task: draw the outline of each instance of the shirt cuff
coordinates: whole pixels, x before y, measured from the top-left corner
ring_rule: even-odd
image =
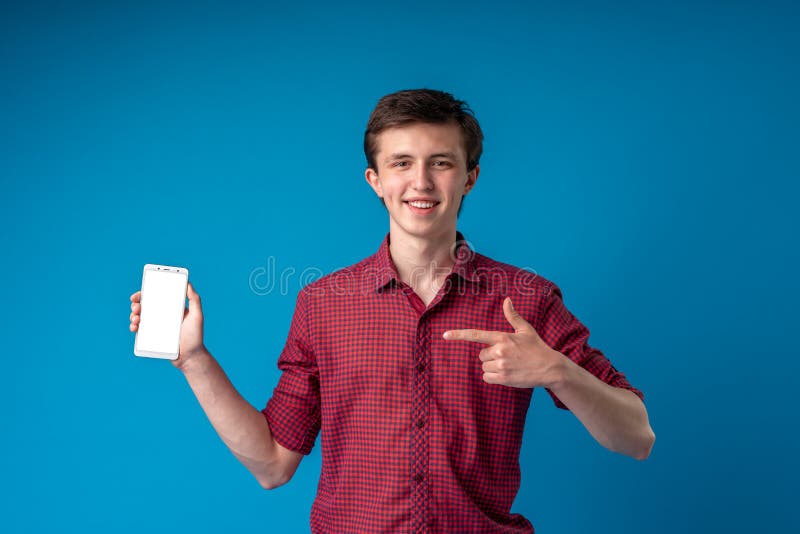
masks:
[[[293,408],[281,402],[277,396],[273,396],[262,411],[269,426],[271,432],[276,442],[287,449],[306,455],[310,453],[313,448],[320,427],[318,414],[305,412],[301,409]]]

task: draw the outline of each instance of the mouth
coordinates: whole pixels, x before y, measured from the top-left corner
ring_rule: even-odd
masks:
[[[432,200],[414,200],[412,201],[402,201],[409,207],[411,211],[417,214],[424,214],[431,213],[440,202]]]

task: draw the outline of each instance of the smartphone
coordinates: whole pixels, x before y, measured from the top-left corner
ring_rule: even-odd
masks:
[[[180,333],[184,315],[188,277],[188,268],[152,264],[145,264],[143,272],[140,305],[140,320],[135,338],[134,351],[135,356],[177,360],[179,353]]]

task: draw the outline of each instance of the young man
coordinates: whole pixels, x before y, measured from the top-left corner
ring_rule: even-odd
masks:
[[[645,460],[655,440],[641,395],[599,350],[588,346],[589,331],[564,306],[558,286],[543,278],[473,252],[455,228],[460,205],[478,179],[482,140],[480,127],[466,104],[441,91],[414,90],[385,95],[372,113],[365,135],[366,180],[388,209],[389,232],[375,255],[306,286],[299,294],[287,342],[277,362],[283,373],[266,407],[259,412],[239,395],[203,344],[200,296],[189,285],[189,302],[181,335],[180,357],[174,364],[181,369],[220,437],[266,489],[286,483],[322,432],[322,472],[311,514],[312,532],[534,532],[529,520],[509,511],[520,485],[519,454],[526,414],[534,387],[546,387],[557,406],[572,411],[603,447]],[[132,296],[131,330],[138,328],[139,291]]]

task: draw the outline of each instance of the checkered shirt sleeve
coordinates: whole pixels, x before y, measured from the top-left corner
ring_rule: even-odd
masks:
[[[308,294],[303,289],[298,295],[294,314],[287,340],[278,360],[278,366],[282,373],[273,395],[262,412],[265,416],[275,440],[286,448],[306,455],[310,453],[313,447],[321,426],[319,373],[316,360],[309,337],[308,316]]]

